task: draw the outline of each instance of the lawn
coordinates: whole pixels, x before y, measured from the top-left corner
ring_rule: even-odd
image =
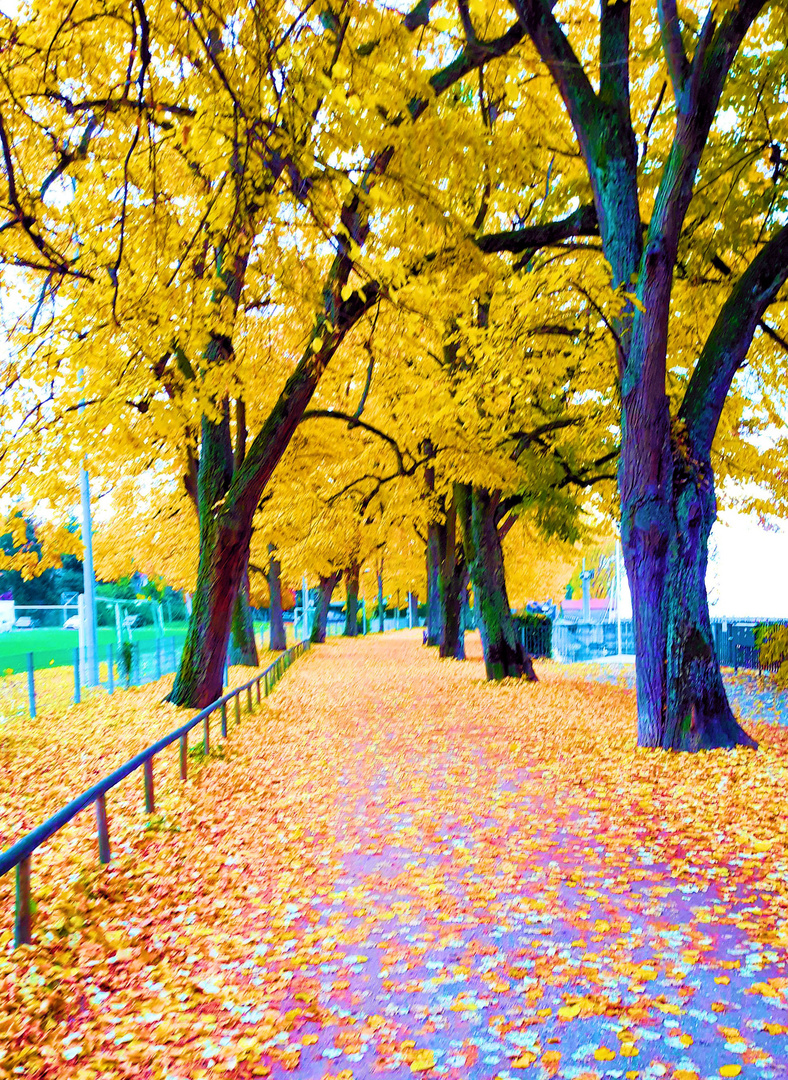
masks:
[[[28,630],[16,630],[0,634],[0,674],[11,674],[26,670],[28,654],[33,652],[35,669],[73,665],[74,650],[78,645],[78,631],[53,627],[44,627]],[[103,626],[98,628],[99,653],[102,660],[106,660],[108,645],[116,646],[116,632],[114,626]],[[165,637],[169,639],[175,638],[179,645],[184,641],[187,626],[186,622],[165,623]],[[132,629],[133,642],[151,642],[158,636],[158,629],[150,625]],[[255,624],[259,642],[263,633],[267,633],[267,624]],[[293,636],[291,626],[288,637]]]

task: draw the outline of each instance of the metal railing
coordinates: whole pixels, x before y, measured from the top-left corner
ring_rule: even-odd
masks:
[[[188,733],[199,724],[203,724],[204,750],[207,755],[210,749],[210,718],[219,711],[222,737],[227,737],[228,704],[234,700],[235,723],[241,723],[241,694],[246,693],[248,714],[253,710],[253,688],[259,705],[263,696],[267,696],[291,664],[311,646],[306,639],[285,651],[266,669],[244,684],[229,691],[178,728],[155,742],[78,796],[60,810],[0,854],[0,877],[16,867],[16,897],[14,939],[15,946],[30,943],[32,926],[31,881],[31,857],[33,852],[88,806],[95,803],[99,861],[104,864],[109,862],[111,857],[106,794],[132,773],[142,767],[145,810],[150,815],[155,811],[153,757],[174,743],[179,741],[180,779],[187,780]]]
[[[618,654],[617,624],[608,622],[589,625],[576,622],[565,622],[555,621],[553,625],[552,652],[553,658],[564,662],[598,660]],[[763,671],[759,648],[756,642],[756,630],[760,626],[781,624],[779,620],[737,619],[712,618],[711,623],[712,635],[720,667],[733,667],[736,671],[740,669]],[[621,622],[621,654],[635,656],[633,623],[630,619]]]

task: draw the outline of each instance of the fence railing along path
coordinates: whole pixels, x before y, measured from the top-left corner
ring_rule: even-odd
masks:
[[[16,894],[14,940],[15,946],[30,943],[32,927],[31,860],[33,852],[91,804],[95,805],[99,861],[104,864],[110,861],[111,853],[106,794],[136,770],[142,768],[145,812],[151,815],[155,809],[153,758],[174,743],[179,742],[180,778],[187,780],[188,733],[202,723],[204,750],[207,755],[210,750],[210,722],[213,715],[219,712],[222,738],[227,736],[228,705],[233,701],[236,725],[241,721],[241,697],[245,692],[247,699],[247,713],[253,712],[253,695],[259,704],[269,693],[292,663],[310,647],[310,641],[304,640],[284,652],[267,668],[244,684],[229,691],[179,727],[150,745],[104,778],[83,792],[64,807],[0,854],[0,878],[16,867]]]

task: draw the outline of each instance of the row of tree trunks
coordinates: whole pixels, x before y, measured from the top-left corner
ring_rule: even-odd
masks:
[[[318,603],[314,623],[311,634],[311,642],[316,643],[324,643],[326,638],[329,608],[334,591],[342,575],[342,571],[338,570],[328,575],[320,575]]]
[[[497,495],[477,486],[456,484],[457,509],[462,525],[466,557],[474,592],[487,676],[489,680],[524,677],[530,681],[537,681],[531,658],[524,650],[517,634],[509,603],[506,587],[503,554],[496,521]]]

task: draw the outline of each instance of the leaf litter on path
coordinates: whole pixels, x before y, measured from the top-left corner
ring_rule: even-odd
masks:
[[[340,1080],[380,1075],[513,1080],[518,1077],[627,1078],[785,1077],[788,1025],[786,893],[786,731],[763,723],[754,728],[762,749],[688,756],[636,750],[634,694],[626,688],[561,678],[545,665],[541,683],[485,684],[477,640],[470,638],[469,662],[441,661],[410,632],[357,641],[334,641],[301,659],[266,704],[181,786],[170,763],[161,765],[161,819],[150,823],[129,798],[109,807],[117,857],[110,869],[96,869],[91,821],[75,821],[64,844],[39,858],[37,943],[0,960],[0,1074],[34,1077],[297,1077]]]

